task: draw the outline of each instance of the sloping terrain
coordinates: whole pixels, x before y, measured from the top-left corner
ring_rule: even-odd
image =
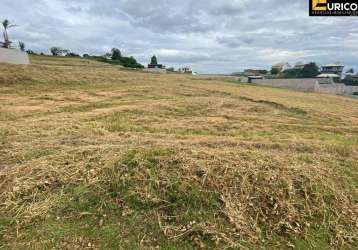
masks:
[[[33,57],[31,66],[0,65],[0,248],[9,249],[153,249],[232,248],[301,249],[354,248],[358,243],[358,100],[335,96],[295,92],[287,90],[253,86],[183,75],[159,75],[126,70],[92,61],[68,58]]]

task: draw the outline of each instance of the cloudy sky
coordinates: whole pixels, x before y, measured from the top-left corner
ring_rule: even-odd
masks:
[[[124,55],[132,55],[144,64],[148,63],[150,56],[155,54],[161,63],[176,67],[189,65],[201,73],[228,73],[249,68],[268,68],[274,63],[287,61],[293,64],[298,61],[308,62],[315,61],[322,64],[340,61],[358,70],[358,17],[308,17],[309,3],[305,0],[154,0],[0,0],[0,19],[8,19],[19,25],[10,31],[10,38],[15,41],[24,41],[29,48],[35,51],[49,53],[48,49],[52,46],[60,46],[78,53],[103,54],[113,47],[119,47]]]

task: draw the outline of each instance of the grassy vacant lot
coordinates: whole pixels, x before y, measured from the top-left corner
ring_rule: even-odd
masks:
[[[358,243],[358,100],[341,97],[236,84],[219,80],[177,75],[158,75],[126,70],[92,61],[65,58],[33,57],[31,67],[0,65],[0,249],[46,248],[71,249],[181,249],[204,248],[228,249],[287,248],[305,249],[354,248]]]

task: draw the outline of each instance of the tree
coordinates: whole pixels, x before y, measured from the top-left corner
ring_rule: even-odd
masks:
[[[350,69],[345,73],[350,74],[354,74],[354,72],[355,72],[353,68]]]
[[[271,74],[274,75],[276,75],[280,73],[280,70],[277,68],[272,68],[271,70]]]
[[[83,55],[83,57],[88,58],[102,62],[111,64],[115,65],[119,65],[130,68],[144,68],[144,66],[137,62],[135,58],[131,56],[132,57],[128,57],[122,56],[122,55],[120,50],[116,48],[113,48],[110,53],[107,53],[102,56],[93,56],[86,54]]]
[[[310,62],[312,63],[307,64],[301,69],[296,68],[285,70],[283,73],[282,71],[282,76],[285,78],[313,78],[319,75],[319,69],[315,62]]]
[[[269,72],[266,70],[258,70],[258,73],[265,75]]]
[[[155,65],[159,64],[158,63],[157,58],[154,54],[151,58],[151,60],[150,64]]]
[[[29,55],[36,55],[38,54],[33,51],[29,49],[26,51]]]
[[[102,56],[108,59],[111,59],[112,57],[112,53],[106,53]]]
[[[58,56],[61,52],[61,48],[57,47],[52,47],[50,50],[53,56]]]
[[[3,31],[4,42],[3,45],[4,48],[10,48],[11,43],[12,43],[9,39],[8,32],[7,34],[8,29],[9,29],[16,26],[15,24],[10,23],[10,21],[6,19],[1,23],[2,25],[4,30]]]
[[[61,47],[52,47],[50,50],[53,56],[59,56],[63,55],[63,54],[68,52],[68,50],[60,48]]]
[[[121,51],[119,49],[115,48],[114,48],[110,51],[112,52],[111,57],[112,60],[120,60],[122,57]]]
[[[357,78],[350,75],[348,75],[343,79],[343,83],[346,85],[358,86],[358,80]]]
[[[302,71],[301,69],[297,69],[293,68],[294,69],[288,69],[283,71],[281,75],[284,78],[301,78],[301,71]]]
[[[26,46],[24,42],[20,41],[19,42],[19,47],[21,51],[25,52],[25,50]]]
[[[316,63],[312,62],[310,63],[305,65],[303,69],[301,70],[300,74],[302,78],[313,78],[319,75],[319,69]]]
[[[143,66],[137,62],[135,58],[131,56],[132,57],[122,57],[120,62],[120,66],[121,65],[125,67],[132,68],[143,68]]]

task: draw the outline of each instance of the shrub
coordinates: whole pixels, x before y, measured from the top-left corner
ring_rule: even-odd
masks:
[[[36,55],[38,54],[33,51],[29,49],[26,51],[29,55]]]
[[[347,85],[358,86],[358,78],[355,78],[351,76],[347,76],[346,78],[342,80],[343,83]]]
[[[51,52],[53,56],[60,56],[66,53],[68,53],[68,50],[67,49],[63,49],[59,47],[52,47],[51,49],[50,47],[50,52]]]
[[[20,41],[19,42],[19,47],[21,51],[25,52],[25,50],[26,46],[24,42]]]
[[[285,78],[313,78],[319,75],[319,69],[316,63],[312,62],[310,63],[305,65],[303,69],[293,69],[285,70],[282,75]]]
[[[70,52],[65,55],[68,57],[80,57],[80,55],[72,52]]]
[[[132,57],[121,57],[120,59],[114,60],[109,59],[103,56],[87,56],[87,58],[90,58],[98,61],[115,65],[119,65],[130,68],[144,68],[144,66],[137,62],[135,58],[131,56]]]

